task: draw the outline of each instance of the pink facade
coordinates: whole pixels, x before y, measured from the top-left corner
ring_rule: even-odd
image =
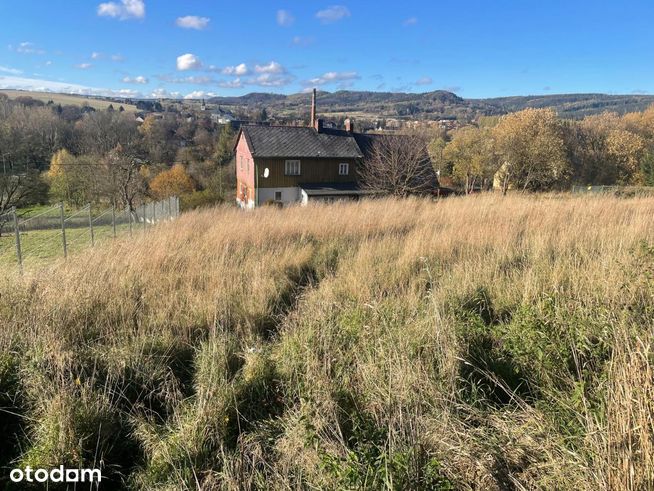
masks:
[[[241,134],[236,147],[236,172],[237,182],[236,197],[242,206],[247,207],[253,207],[255,199],[255,171],[254,160],[246,141],[245,136]]]

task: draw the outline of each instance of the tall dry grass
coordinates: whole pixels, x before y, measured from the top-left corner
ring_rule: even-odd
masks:
[[[0,284],[0,399],[6,410],[0,424],[10,438],[0,446],[2,465],[98,464],[112,482],[127,488],[150,489],[648,489],[654,487],[652,333],[654,254],[654,198],[542,196],[480,196],[433,201],[374,201],[245,213],[227,208],[189,213],[142,239],[88,251],[74,260],[20,277],[8,273]]]

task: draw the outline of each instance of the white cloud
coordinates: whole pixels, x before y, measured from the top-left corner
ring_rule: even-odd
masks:
[[[419,22],[418,21],[417,17],[412,17],[405,19],[402,23],[402,25],[406,27],[410,26],[415,25]]]
[[[202,64],[199,58],[192,54],[188,53],[177,57],[177,70],[181,71],[192,70],[201,68]]]
[[[352,16],[348,8],[344,6],[340,5],[335,5],[327,8],[316,13],[316,18],[318,18],[322,23],[326,24],[336,22],[343,19]]]
[[[45,54],[45,50],[38,48],[34,43],[30,42],[21,42],[15,48],[12,44],[8,46],[9,49],[18,53],[25,54],[34,54],[41,55]]]
[[[280,75],[272,73],[264,73],[260,75],[252,78],[246,81],[249,85],[256,85],[264,87],[278,87],[285,86],[289,84],[293,81],[293,77],[285,75]]]
[[[184,96],[184,99],[201,99],[206,98],[215,97],[218,95],[212,92],[198,91],[193,91]]]
[[[200,30],[207,28],[211,18],[195,16],[185,16],[177,18],[176,23],[177,26],[182,28]]]
[[[143,0],[121,0],[120,3],[114,2],[109,2],[98,4],[97,13],[100,16],[104,16],[116,18],[123,20],[131,19],[134,18],[141,19],[145,17],[145,4]]]
[[[90,63],[81,63],[73,66],[76,68],[84,70],[88,69],[92,67],[92,64]]]
[[[7,73],[11,75],[19,75],[23,73],[22,70],[15,69],[10,67],[2,66],[0,66],[0,72]]]
[[[310,45],[314,43],[314,38],[310,37],[294,36],[291,42],[292,45],[305,47]]]
[[[50,60],[49,60],[45,62],[46,67],[47,66],[50,66],[54,63]]]
[[[339,82],[349,81],[359,79],[360,77],[357,72],[353,71],[348,72],[327,72],[320,76],[308,80],[302,83],[308,86],[313,86],[324,85]]]
[[[141,76],[131,77],[127,76],[122,79],[123,84],[124,83],[137,84],[147,84],[149,81],[147,77]]]
[[[173,99],[177,99],[181,98],[181,94],[178,92],[170,92],[166,89],[162,88],[158,88],[151,92],[150,97],[160,99],[158,98]]]
[[[255,65],[255,72],[265,74],[276,74],[285,73],[285,69],[282,65],[275,61],[271,61],[271,62],[265,65]]]
[[[240,78],[236,78],[236,79],[229,81],[222,81],[218,83],[219,86],[225,88],[232,88],[230,89],[240,88],[244,87],[244,84]]]
[[[220,69],[221,74],[230,75],[241,76],[245,75],[250,71],[245,63],[240,64],[235,66],[228,66]]]
[[[415,83],[416,85],[423,86],[428,85],[432,85],[433,81],[431,77],[426,76],[419,78]]]
[[[202,85],[215,83],[216,82],[212,77],[204,76],[193,76],[183,77],[179,78],[168,75],[161,75],[157,77],[164,82],[170,83],[181,84],[197,84]]]
[[[118,90],[89,87],[77,84],[63,82],[29,78],[8,76],[0,76],[0,89],[29,90],[27,91],[50,92],[65,93],[81,95],[111,96],[126,97],[142,97],[139,92],[129,89],[122,89]]]
[[[94,60],[98,60],[102,58],[103,56],[103,54],[99,52],[93,52],[91,55],[91,59]]]
[[[276,16],[277,24],[283,27],[290,27],[294,23],[295,19],[293,15],[289,11],[285,10],[278,10]]]
[[[111,56],[111,60],[115,62],[122,62],[124,61],[124,57],[122,55],[118,54],[115,54]]]

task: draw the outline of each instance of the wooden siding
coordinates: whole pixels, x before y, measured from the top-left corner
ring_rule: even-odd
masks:
[[[323,158],[319,159],[301,158],[295,158],[289,157],[289,160],[301,160],[301,175],[297,176],[285,176],[285,161],[288,159],[275,159],[259,158],[255,157],[255,163],[260,175],[263,175],[264,169],[268,168],[270,173],[268,178],[259,178],[259,187],[263,188],[278,187],[294,187],[302,184],[319,183],[344,183],[357,182],[357,164],[356,159],[339,159]],[[339,163],[349,163],[349,175],[345,176],[339,175]]]

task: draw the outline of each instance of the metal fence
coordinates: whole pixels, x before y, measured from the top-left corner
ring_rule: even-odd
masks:
[[[15,210],[0,216],[0,266],[13,263],[17,265],[21,272],[27,267],[42,265],[58,257],[67,258],[69,254],[121,236],[131,236],[138,233],[144,233],[156,223],[173,219],[179,216],[179,200],[176,196],[161,201],[146,203],[132,210],[113,207],[98,208],[89,204],[82,208],[71,212],[66,212],[63,204],[54,205],[30,217],[21,217],[19,212]]]
[[[650,196],[654,195],[654,187],[648,186],[630,186],[608,185],[591,185],[587,186],[575,185],[572,188],[572,193],[577,194],[612,194],[618,196]]]

